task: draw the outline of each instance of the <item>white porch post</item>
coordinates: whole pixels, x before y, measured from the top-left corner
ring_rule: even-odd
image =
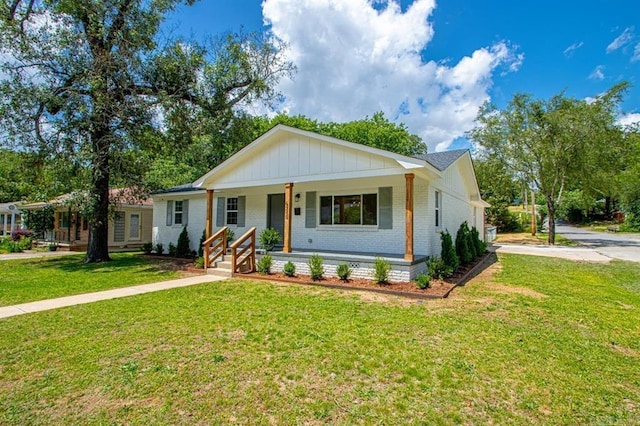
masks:
[[[3,214],[3,235],[6,235],[7,225],[7,213]]]

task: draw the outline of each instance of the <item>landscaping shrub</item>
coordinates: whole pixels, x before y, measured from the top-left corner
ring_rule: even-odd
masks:
[[[431,278],[438,279],[442,279],[452,274],[452,270],[445,263],[442,258],[435,257],[431,257],[426,260],[427,269],[427,273]]]
[[[177,247],[171,242],[169,243],[168,252],[169,256],[177,257]]]
[[[235,232],[231,229],[227,228],[226,234],[227,240],[227,247],[235,237]]]
[[[471,228],[471,234],[473,243],[475,247],[476,255],[476,256],[480,256],[486,252],[486,244],[482,238],[480,237],[479,232],[475,226]]]
[[[32,232],[26,229],[20,229],[12,231],[11,235],[11,239],[14,241],[19,241],[25,238],[29,238],[33,237],[33,236]]]
[[[349,278],[352,273],[352,271],[348,264],[343,262],[338,265],[336,269],[336,273],[337,275],[341,280],[346,282]]]
[[[295,274],[296,268],[294,263],[290,261],[289,261],[284,265],[283,269],[283,273],[288,277],[292,277],[296,275]]]
[[[282,241],[282,239],[279,233],[276,229],[270,228],[266,228],[260,233],[259,238],[260,245],[264,250],[268,251],[272,251],[274,247]]]
[[[453,274],[459,269],[460,262],[453,244],[452,238],[448,231],[446,231],[441,234],[441,257],[447,268],[452,272],[449,273]]]
[[[273,265],[273,260],[271,256],[271,255],[266,254],[268,255],[261,256],[263,257],[258,261],[257,265],[257,269],[259,273],[264,274],[266,275],[270,273],[272,265]]]
[[[475,258],[474,253],[471,248],[469,242],[470,240],[468,236],[469,232],[468,226],[465,220],[460,226],[457,232],[456,237],[455,244],[456,254],[457,254],[461,264],[465,265],[471,262]]]
[[[177,242],[176,251],[176,256],[186,258],[192,257],[191,254],[190,241],[186,225],[182,230],[180,234]]]
[[[199,269],[204,269],[204,263],[205,265],[204,258],[205,257],[200,256],[194,260],[194,266]]]
[[[324,272],[323,259],[318,254],[314,254],[309,258],[308,263],[309,269],[312,280],[320,280],[323,278]]]
[[[145,242],[142,246],[142,250],[146,255],[151,254],[152,250],[153,250],[153,246],[151,242]]]
[[[155,245],[155,248],[156,254],[161,255],[164,253],[164,248],[163,244],[159,243]]]
[[[198,257],[203,257],[204,255],[204,243],[206,240],[206,229],[204,229],[201,236],[199,243],[198,250],[198,254],[197,252]]]
[[[391,266],[389,262],[382,258],[377,257],[374,263],[374,278],[377,284],[384,284],[388,283],[389,274],[391,270]]]
[[[415,279],[416,286],[420,289],[426,289],[430,287],[431,285],[430,281],[431,277],[428,273],[424,273],[422,274],[418,274]]]
[[[33,241],[31,237],[23,237],[22,239],[17,242],[16,243],[20,249],[21,251],[26,250],[30,250],[32,247],[32,241]]]

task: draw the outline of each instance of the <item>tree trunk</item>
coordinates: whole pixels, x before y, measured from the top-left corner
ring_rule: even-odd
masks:
[[[547,200],[549,228],[548,241],[549,245],[554,245],[555,243],[555,204],[548,200],[552,197],[548,197]]]
[[[106,131],[92,133],[94,152],[94,157],[92,171],[92,185],[90,193],[93,209],[91,216],[87,251],[85,259],[85,263],[93,263],[110,261],[108,246],[109,199],[109,182],[110,178],[109,167],[109,145],[107,141],[108,131]]]

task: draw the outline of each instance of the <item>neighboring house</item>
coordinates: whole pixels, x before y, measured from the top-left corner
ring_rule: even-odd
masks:
[[[280,270],[288,260],[296,263],[298,273],[306,273],[308,256],[318,252],[323,257],[327,274],[333,275],[338,262],[347,262],[354,270],[353,276],[369,276],[376,256],[385,257],[392,265],[392,279],[407,281],[426,269],[425,258],[440,255],[441,232],[447,229],[454,237],[460,224],[466,221],[484,235],[484,207],[489,206],[481,199],[470,155],[467,149],[430,154],[422,158],[414,158],[285,126],[278,125],[193,183],[154,193],[153,243],[175,244],[184,225],[188,230],[192,248],[196,249],[201,236],[207,225],[207,211],[211,212],[209,234],[225,226],[234,231],[236,238],[255,226],[258,233],[269,227],[277,229],[283,237],[283,246],[273,253],[275,270]]]
[[[11,202],[9,203],[0,203],[0,235],[5,236],[9,236],[14,230],[22,229],[22,213],[19,208],[20,204],[19,202]]]
[[[134,195],[130,195],[130,190],[126,189],[110,189],[110,201],[113,210],[108,225],[109,234],[108,239],[109,248],[123,248],[140,247],[143,243],[151,241],[152,229],[153,203],[151,199],[142,199]],[[73,194],[69,193],[57,197],[47,202],[32,203],[21,207],[26,210],[37,210],[51,205],[54,209],[54,229],[47,235],[47,239],[55,241],[64,247],[68,247],[73,250],[85,250],[88,244],[89,228],[89,221],[83,217],[78,208],[72,201]]]

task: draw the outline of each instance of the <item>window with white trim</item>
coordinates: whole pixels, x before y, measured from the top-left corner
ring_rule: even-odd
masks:
[[[226,218],[226,225],[238,225],[238,200],[237,196],[232,198],[227,198]]]
[[[361,225],[374,226],[378,224],[378,198],[376,193],[370,194],[340,195],[320,196],[320,225]]]
[[[437,190],[435,192],[435,199],[434,203],[435,209],[435,228],[439,228],[442,226],[441,205],[442,202],[441,197],[441,192]]]
[[[174,222],[172,222],[176,225],[181,224],[183,223],[183,219],[184,205],[183,201],[175,201],[174,204]]]

